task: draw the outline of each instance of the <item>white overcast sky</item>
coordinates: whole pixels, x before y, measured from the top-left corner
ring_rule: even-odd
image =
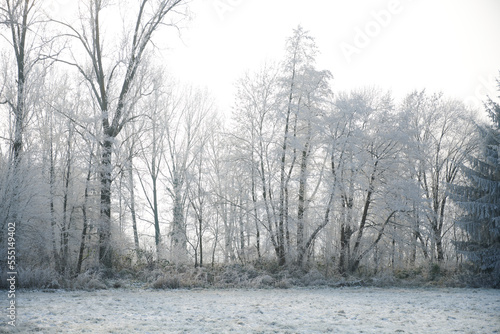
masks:
[[[447,96],[462,98],[470,104],[478,104],[486,93],[495,94],[494,80],[500,68],[500,0],[262,0],[193,0],[190,6],[194,18],[182,32],[182,42],[175,42],[165,56],[171,72],[182,80],[205,86],[213,93],[222,109],[228,110],[233,103],[234,83],[246,70],[256,69],[265,61],[280,60],[283,55],[285,39],[292,34],[292,30],[300,24],[314,37],[321,53],[317,62],[317,68],[330,70],[334,77],[332,90],[337,91],[373,85],[392,91],[396,99],[413,90],[426,88],[430,91],[443,91]]]

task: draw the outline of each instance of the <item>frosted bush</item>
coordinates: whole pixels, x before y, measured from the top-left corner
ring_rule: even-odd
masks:
[[[53,269],[49,267],[36,267],[34,268],[19,268],[19,286],[23,288],[42,288],[56,289],[60,288],[59,277],[58,273]]]
[[[101,281],[99,275],[95,273],[87,272],[86,272],[77,276],[72,285],[73,288],[76,289],[93,290],[106,289],[106,285]]]
[[[176,289],[180,288],[180,279],[176,276],[173,277],[161,276],[154,283],[153,281],[152,287],[156,289]]]

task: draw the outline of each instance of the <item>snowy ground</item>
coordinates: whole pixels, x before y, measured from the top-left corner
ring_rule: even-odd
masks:
[[[214,333],[370,333],[500,333],[500,290],[470,289],[448,289],[352,288],[324,289],[255,290],[161,290],[123,289],[92,291],[18,292],[18,323],[16,328],[8,327],[6,313],[0,324],[0,333]],[[2,310],[6,308],[6,296],[2,300]]]

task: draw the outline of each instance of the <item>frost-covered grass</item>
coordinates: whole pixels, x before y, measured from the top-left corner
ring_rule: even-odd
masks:
[[[481,289],[425,288],[404,289],[396,288],[351,287],[334,289],[330,288],[313,289],[309,288],[275,289],[239,289],[159,290],[136,288],[87,291],[18,291],[18,323],[16,328],[9,328],[5,314],[0,325],[0,332],[19,333],[225,333],[396,333],[500,333],[500,290]],[[2,310],[6,307],[6,295],[2,300]]]

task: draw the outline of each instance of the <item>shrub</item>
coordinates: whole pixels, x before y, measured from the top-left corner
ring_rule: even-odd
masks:
[[[399,279],[403,279],[414,278],[421,274],[422,272],[421,268],[409,268],[411,269],[403,268],[398,268],[394,270],[394,277]]]
[[[94,272],[87,271],[87,272],[81,274],[77,276],[75,280],[72,282],[71,287],[74,289],[95,290],[106,289],[106,285],[101,281],[100,275]]]
[[[270,285],[274,284],[275,280],[271,276],[267,275],[265,275],[261,277],[260,281],[262,285]]]
[[[281,289],[288,289],[293,285],[291,280],[286,278],[284,278],[278,281],[274,284],[275,287]]]
[[[433,262],[430,266],[429,271],[429,279],[433,281],[434,280],[435,280],[439,277],[441,273],[441,269],[439,265],[440,264],[434,263]]]
[[[326,280],[323,274],[318,271],[319,270],[313,269],[312,270],[305,274],[301,279],[302,284],[306,286],[315,286],[324,285],[326,284]]]
[[[164,276],[160,276],[154,283],[153,281],[152,287],[156,289],[176,289],[180,288],[180,279],[176,276],[170,277]]]
[[[60,276],[53,268],[47,267],[24,268],[20,267],[18,271],[19,274],[18,279],[18,283],[19,287],[23,288],[34,289],[57,289],[61,287],[60,280]]]
[[[164,272],[158,269],[151,270],[145,269],[138,274],[138,278],[142,281],[148,283],[152,283],[156,281],[165,274],[164,273]]]

